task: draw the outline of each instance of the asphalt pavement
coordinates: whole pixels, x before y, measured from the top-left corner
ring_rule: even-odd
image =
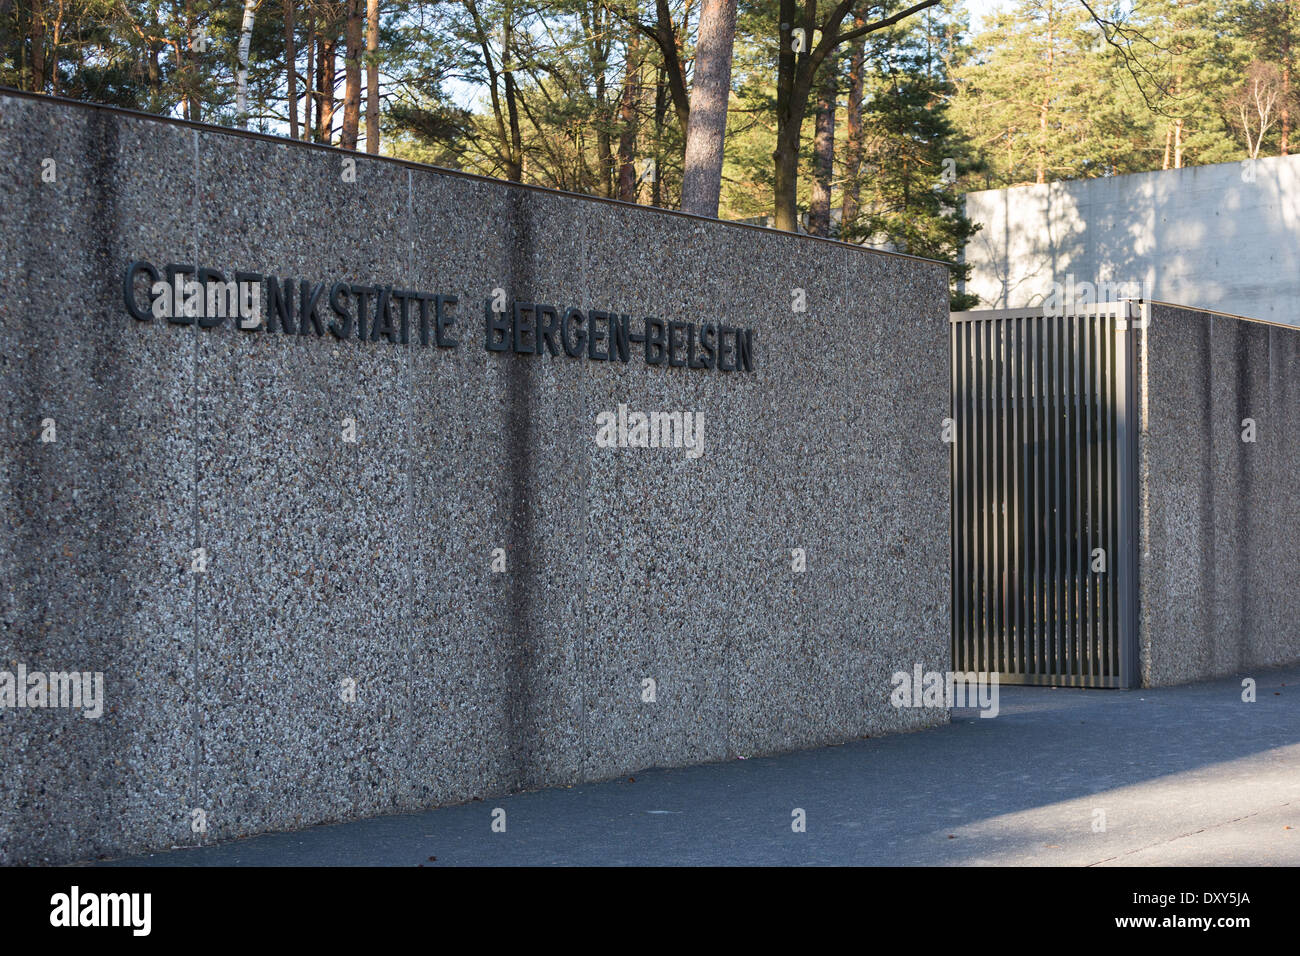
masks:
[[[183,866],[730,865],[1300,865],[1300,667],[1251,673],[1257,683],[1254,703],[1243,702],[1241,677],[1159,690],[1115,691],[1002,687],[999,716],[981,719],[975,710],[954,710],[950,726],[807,751],[683,768],[641,770],[617,780],[511,795],[423,812],[330,825],[124,859],[106,864]],[[493,829],[497,809],[504,810],[505,832]]]

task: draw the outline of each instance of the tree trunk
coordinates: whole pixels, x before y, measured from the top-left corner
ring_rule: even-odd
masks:
[[[51,92],[54,96],[59,96],[59,52],[64,12],[64,5],[60,1],[54,21],[51,42],[49,73]]]
[[[686,70],[682,36],[672,30],[670,9],[666,0],[656,0],[659,32],[665,37],[665,78],[667,85],[667,91],[672,100],[682,134],[684,139],[688,128],[690,107],[686,79]],[[683,12],[683,18],[689,11],[689,0]],[[683,33],[688,32],[687,23],[683,22]]]
[[[662,156],[661,146],[663,141],[667,104],[669,94],[666,85],[665,71],[660,67],[656,73],[656,91],[654,121],[654,161],[653,177],[651,181],[651,205],[657,207],[662,207],[662,190],[659,172]]]
[[[667,84],[666,93],[671,99],[683,137],[687,131],[690,108],[679,32],[673,28],[669,0],[655,0],[656,20],[653,26],[641,24],[639,19],[635,21],[640,29],[659,49],[663,73],[658,82]]]
[[[296,55],[294,35],[294,19],[293,0],[283,0],[285,39],[285,54],[288,112],[290,138],[298,140],[298,117],[296,63]]]
[[[597,194],[607,198],[613,195],[613,175],[615,164],[613,153],[613,142],[608,121],[607,85],[605,74],[605,64],[601,63],[596,66],[595,90],[597,117],[597,160],[599,171],[599,181],[597,185]]]
[[[495,149],[498,161],[504,164],[507,180],[522,181],[522,139],[519,126],[518,103],[512,65],[513,38],[513,0],[506,0],[502,7],[500,43],[500,70],[496,65],[487,24],[480,14],[475,0],[462,0],[471,18],[474,29],[474,40],[477,44],[487,76],[487,85],[496,137]]]
[[[318,141],[327,145],[333,145],[333,128],[334,124],[337,47],[337,24],[331,21],[328,25],[328,34],[319,38],[317,80],[319,97],[317,107]]]
[[[45,68],[45,26],[43,8],[43,3],[33,3],[30,11],[31,21],[30,32],[31,54],[31,68],[30,91],[39,93],[44,92],[45,80],[44,72]]]
[[[181,43],[180,39],[172,39],[171,44],[174,60],[177,65],[178,85],[182,118],[190,120],[190,98],[186,76],[187,50]]]
[[[182,70],[186,118],[194,122],[202,122],[202,107],[200,67],[197,61],[196,50],[196,16],[194,12],[194,0],[187,0],[185,7],[185,31],[186,39]]]
[[[160,44],[152,40],[149,45],[149,50],[147,66],[147,83],[150,94],[150,112],[156,112],[160,111],[161,87],[161,69],[160,60],[162,48]]]
[[[1037,153],[1036,174],[1036,183],[1043,185],[1046,181],[1046,149],[1048,138],[1049,117],[1054,61],[1054,34],[1055,30],[1054,7],[1050,2],[1047,9],[1048,21],[1047,44],[1047,68],[1044,95],[1040,108],[1039,140]]]
[[[345,64],[345,90],[341,139],[342,149],[356,150],[360,123],[362,35],[362,25],[365,0],[347,0],[345,32],[346,48],[344,60]]]
[[[624,84],[620,106],[620,130],[618,146],[618,172],[617,199],[635,203],[637,190],[635,162],[638,118],[636,108],[639,91],[640,68],[639,34],[634,28],[628,34]]]
[[[1290,45],[1288,42],[1283,55],[1287,58],[1282,70],[1282,89],[1280,122],[1281,126],[1280,139],[1280,155],[1285,156],[1289,154],[1290,113],[1289,109],[1290,95],[1290,68],[1289,64]]]
[[[811,196],[809,222],[809,233],[816,236],[830,237],[831,185],[833,174],[835,115],[838,90],[836,64],[832,59],[823,65],[823,77],[819,87],[815,125],[814,152],[814,179]]]
[[[797,187],[798,127],[788,126],[778,132],[777,146],[774,152],[774,225],[777,229],[793,232],[798,232]]]
[[[797,57],[806,57],[806,52],[796,55],[793,48],[793,30],[795,25],[796,5],[795,0],[779,0],[779,40],[776,109],[777,133],[774,154],[774,224],[777,229],[794,232],[798,231],[797,184],[799,137],[805,103],[798,103],[795,89]]]
[[[306,71],[304,81],[304,106],[302,139],[307,142],[311,142],[313,138],[313,109],[315,81],[314,75],[316,40],[316,21],[314,9],[309,7],[305,48]]]
[[[522,137],[519,123],[517,86],[514,78],[513,49],[513,0],[506,0],[504,11],[502,69],[509,130],[509,157],[507,165],[507,178],[511,181],[521,182],[523,177]]]
[[[241,129],[248,129],[248,101],[247,97],[248,81],[248,69],[251,38],[254,26],[257,0],[245,0],[238,47],[238,67],[236,79],[236,124]]]
[[[366,153],[378,154],[380,138],[379,125],[378,44],[379,24],[379,15],[378,0],[367,0],[367,60],[366,65],[367,87],[366,138]]]
[[[814,82],[823,63],[841,43],[857,39],[854,30],[842,32],[840,28],[852,5],[846,0],[834,6],[823,21],[817,22],[815,2],[807,2],[804,6],[801,20],[796,24],[797,0],[779,0],[779,39],[776,106],[777,144],[774,154],[774,214],[777,228],[789,231],[797,230],[797,185],[800,133]],[[911,6],[860,27],[862,36],[886,28],[936,4],[940,0],[920,0]],[[797,54],[793,47],[793,31],[797,26],[804,31],[802,48]],[[822,31],[821,38],[810,48],[818,28]]]
[[[683,170],[681,210],[716,219],[720,193],[736,14],[736,0],[704,0],[701,10]]]
[[[617,164],[614,153],[613,119],[614,109],[609,99],[608,78],[609,56],[611,51],[612,21],[608,0],[588,0],[579,13],[585,34],[588,38],[588,53],[592,65],[595,99],[595,109],[592,119],[596,141],[596,175],[592,193],[611,199],[616,195]],[[585,173],[585,157],[581,164]],[[585,154],[578,152],[580,159]]]
[[[860,188],[858,180],[860,174],[863,155],[863,132],[861,112],[864,92],[865,38],[861,38],[853,43],[850,60],[847,114],[847,139],[845,153],[845,179],[841,223],[841,235],[847,235],[860,214]],[[862,27],[864,21],[861,15],[854,15],[854,28]]]

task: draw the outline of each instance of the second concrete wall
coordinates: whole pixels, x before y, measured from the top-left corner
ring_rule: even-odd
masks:
[[[1300,459],[1300,330],[1152,302],[1138,353],[1140,418],[1138,469],[1140,627],[1143,683],[1157,687],[1300,661],[1300,497],[1296,491],[1296,466]]]
[[[1300,322],[1300,155],[1256,160],[1253,164],[1233,163],[969,193],[966,197],[966,214],[981,227],[964,250],[973,271],[965,289],[981,297],[979,308],[1018,308],[1042,303],[1058,289],[1075,289],[1074,301],[1082,302],[1084,284],[1108,286],[1104,302],[1127,296],[1191,303],[1198,307],[1290,324]],[[1129,291],[1114,292],[1119,284],[1128,284]]]

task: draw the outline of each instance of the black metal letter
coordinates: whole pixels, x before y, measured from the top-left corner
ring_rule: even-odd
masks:
[[[137,273],[144,272],[150,279],[150,301],[152,305],[152,287],[159,279],[159,272],[148,261],[136,260],[129,263],[124,278],[123,291],[126,308],[130,315],[139,321],[149,321],[152,317],[151,310],[141,310],[135,297],[134,290],[134,284]]]

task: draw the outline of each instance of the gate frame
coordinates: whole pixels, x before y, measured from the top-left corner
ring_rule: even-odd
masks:
[[[1151,305],[1138,297],[1071,308],[1064,311],[1066,315],[1110,316],[1116,320],[1117,468],[1117,553],[1115,557],[1119,669],[1119,689],[1134,689],[1141,686],[1141,672],[1138,612],[1138,434],[1142,424],[1139,420],[1137,342],[1136,331],[1145,334]],[[1061,313],[1039,305],[1022,308],[973,310],[950,313],[950,324],[973,321],[1040,318]],[[949,453],[950,480],[950,581],[956,569],[952,566],[955,544],[956,506],[952,491],[955,481],[955,453]],[[950,392],[949,413],[956,422],[957,377],[955,344],[950,334]],[[1028,681],[1005,680],[1006,683],[1023,683],[1041,686],[1074,686],[1042,680]],[[955,602],[949,613],[956,615]]]

